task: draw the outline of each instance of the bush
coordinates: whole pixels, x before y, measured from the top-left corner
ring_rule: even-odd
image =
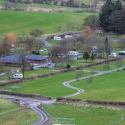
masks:
[[[66,68],[69,69],[71,67],[70,64],[67,64]]]

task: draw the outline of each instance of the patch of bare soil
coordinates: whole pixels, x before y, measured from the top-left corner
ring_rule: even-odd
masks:
[[[43,74],[31,74],[31,76],[38,76]]]
[[[5,83],[9,82],[9,80],[0,80],[1,83]]]
[[[65,8],[51,8],[53,9],[49,8],[43,8],[29,7],[25,7],[24,10],[27,11],[32,11],[45,12],[61,12],[65,10]]]

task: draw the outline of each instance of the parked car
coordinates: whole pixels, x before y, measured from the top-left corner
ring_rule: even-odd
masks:
[[[54,40],[60,40],[58,41],[62,40],[62,38],[57,36],[54,36]]]
[[[77,55],[77,60],[82,59],[83,59],[83,56],[79,55],[78,57]]]
[[[108,56],[111,57],[117,57],[116,53],[112,53]]]
[[[11,76],[10,75],[10,79],[22,79],[23,78],[23,74],[15,74]]]
[[[63,37],[68,38],[72,38],[72,35],[66,35]]]
[[[125,51],[121,51],[120,50],[119,55],[125,55]]]

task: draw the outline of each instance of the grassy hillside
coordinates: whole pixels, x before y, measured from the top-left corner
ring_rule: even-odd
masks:
[[[125,125],[125,121],[121,122],[118,122],[122,119],[120,118],[125,116],[125,112],[123,111],[118,111],[105,109],[99,108],[95,108],[87,107],[89,108],[81,107],[65,105],[54,105],[52,106],[48,106],[44,107],[49,114],[53,117],[58,118],[72,118],[76,119],[72,121],[71,124],[80,125]]]
[[[125,71],[123,70],[119,71],[117,71],[112,73],[106,74],[96,77],[94,77],[92,83],[91,82],[90,87],[87,83],[87,79],[72,83],[71,85],[84,89],[85,91],[84,93],[77,96],[74,98],[80,98],[84,100],[88,100],[86,99],[93,100],[101,100],[118,101],[125,101],[125,97],[124,99],[125,94],[124,91],[125,91],[124,76]]]
[[[0,115],[0,125],[30,125],[39,120],[39,116],[33,111],[27,109],[12,111],[14,112],[9,112],[10,111],[21,108],[21,107],[15,104],[14,104],[11,102],[7,100],[3,99],[0,98],[0,114],[8,111],[8,113],[4,114],[5,115]]]
[[[74,25],[76,20],[78,20],[83,21],[85,17],[86,17],[91,14],[87,13],[81,14],[76,14],[72,13],[72,14],[59,13],[55,13],[47,12],[49,13],[41,12],[33,12],[15,11],[5,11],[1,10],[0,13],[0,30],[0,34],[3,34],[8,33],[12,31],[21,35],[22,34],[29,34],[30,31],[35,28],[38,28],[44,31],[45,35],[47,33],[53,33],[58,31],[58,26],[61,26],[65,24],[63,23],[67,23],[70,22],[73,27]],[[81,29],[83,28],[82,26]]]

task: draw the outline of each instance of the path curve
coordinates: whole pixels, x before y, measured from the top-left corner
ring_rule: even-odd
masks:
[[[63,82],[63,85],[67,87],[78,91],[76,93],[65,96],[62,96],[65,98],[72,97],[80,94],[84,92],[84,90],[70,85],[70,83],[74,82],[77,80],[76,79],[70,80],[69,81]],[[92,75],[79,78],[79,80],[85,79],[88,78],[97,76],[109,73],[114,72],[120,70],[121,70],[125,67],[120,67],[122,68],[112,69],[114,70],[102,71],[94,71],[98,73],[93,75]],[[90,70],[90,72],[91,72],[91,71]]]
[[[49,48],[53,47],[52,46],[50,43],[46,41],[47,37],[42,37],[44,38],[38,38],[38,40],[42,42],[45,46],[45,47]]]
[[[39,108],[36,106],[31,106],[30,108],[36,112],[40,115],[40,120],[32,125],[43,125],[49,121],[50,119],[50,118],[46,112],[41,108]]]

